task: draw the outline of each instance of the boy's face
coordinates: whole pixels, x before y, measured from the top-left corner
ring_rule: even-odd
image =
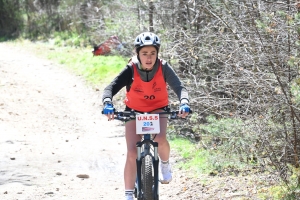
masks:
[[[139,56],[142,67],[143,70],[148,71],[152,70],[157,58],[157,51],[155,47],[153,46],[144,46],[146,47],[142,47],[142,48],[139,52]]]

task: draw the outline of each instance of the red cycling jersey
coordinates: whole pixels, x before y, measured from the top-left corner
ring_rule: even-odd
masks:
[[[151,81],[145,82],[141,79],[139,74],[137,70],[137,66],[134,64],[132,64],[133,72],[134,73],[133,80],[130,90],[126,94],[125,104],[130,108],[140,111],[144,112],[148,112],[164,107],[168,105],[168,96],[167,85],[163,76],[162,69],[162,65],[160,61],[157,72]]]

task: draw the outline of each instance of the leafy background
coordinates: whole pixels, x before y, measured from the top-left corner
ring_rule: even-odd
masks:
[[[299,92],[300,80],[299,74],[300,16],[300,2],[290,0],[276,1],[228,0],[172,0],[168,1],[150,0],[125,1],[109,0],[68,0],[64,1],[54,0],[0,0],[0,41],[11,39],[25,39],[35,43],[43,43],[41,48],[53,49],[47,52],[47,56],[71,67],[78,73],[83,75],[94,84],[106,82],[119,72],[132,54],[132,40],[138,33],[145,31],[152,31],[158,34],[163,41],[160,56],[169,62],[180,76],[190,92],[191,106],[194,112],[188,122],[171,124],[170,137],[180,145],[182,137],[188,139],[193,145],[192,150],[185,151],[181,150],[184,157],[199,159],[188,159],[195,166],[207,173],[221,173],[229,167],[242,170],[248,167],[257,167],[278,177],[277,184],[283,186],[280,198],[294,199],[299,197],[300,176],[299,171],[299,124],[300,120],[299,111],[300,96]],[[123,44],[123,50],[111,52],[111,56],[91,60],[91,50],[93,46],[102,42],[112,35],[117,35]],[[171,90],[171,105],[177,108],[178,102]],[[208,158],[211,165],[205,167]]]

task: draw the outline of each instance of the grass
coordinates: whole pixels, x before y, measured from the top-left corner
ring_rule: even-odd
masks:
[[[202,174],[209,174],[214,176],[220,173],[234,174],[236,172],[242,171],[247,168],[245,163],[239,161],[239,156],[233,155],[227,155],[217,149],[205,149],[185,138],[177,137],[172,137],[169,141],[172,149],[176,151],[182,158],[177,164],[179,168],[186,170],[190,170],[194,172],[198,176]]]
[[[184,159],[178,164],[182,169],[192,170],[200,174],[209,174],[214,175],[222,173],[231,174],[241,172],[247,168],[251,168],[251,164],[242,162],[248,157],[241,152],[238,154],[236,148],[231,148],[235,145],[242,149],[243,147],[242,142],[248,144],[248,139],[245,134],[241,135],[242,131],[238,127],[242,127],[240,121],[233,119],[226,118],[216,119],[216,117],[208,116],[206,124],[201,124],[197,125],[197,123],[193,124],[193,131],[200,133],[202,138],[200,143],[195,143],[186,138],[180,137],[174,133],[174,130],[176,133],[175,127],[170,126],[169,131],[173,133],[169,133],[170,144]],[[214,140],[214,138],[225,138],[227,139],[221,140],[219,145]],[[193,122],[193,115],[190,120]],[[251,163],[254,165],[257,163]]]
[[[78,74],[84,76],[86,80],[87,80],[93,84],[97,84],[106,83],[112,80],[121,70],[121,69],[125,67],[127,63],[123,57],[119,56],[97,56],[93,57],[91,51],[86,49],[77,49],[63,48],[59,48],[59,50],[56,50],[49,53],[47,57],[51,60],[55,60],[61,64],[65,65],[72,69]]]
[[[192,170],[197,172],[200,173],[207,173],[211,167],[208,161],[209,159],[209,154],[207,151],[199,149],[196,148],[195,144],[194,144],[187,139],[177,137],[170,140],[170,144],[172,149],[176,149],[174,150],[179,153],[183,159],[179,162],[178,167],[188,170]]]
[[[115,56],[93,56],[92,52],[93,48],[75,47],[70,47],[68,46],[64,47],[58,46],[54,44],[38,42],[34,43],[26,40],[22,40],[20,41],[15,41],[9,42],[10,44],[32,52],[41,57],[46,58],[62,65],[66,67],[78,75],[83,76],[87,81],[93,85],[100,85],[112,81],[115,76],[127,65],[128,59],[121,56],[113,55]]]

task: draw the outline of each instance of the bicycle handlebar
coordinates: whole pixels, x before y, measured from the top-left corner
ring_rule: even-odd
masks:
[[[137,115],[144,114],[148,113],[147,112],[141,113],[142,112],[128,111],[114,111],[114,119],[120,120],[121,121],[125,121],[135,119]],[[157,113],[152,113],[155,114],[165,114],[170,115],[169,119],[180,119],[177,116],[179,112],[179,110],[175,110],[177,111],[165,111]],[[192,111],[191,109],[189,113],[192,113]],[[102,114],[104,114],[103,112],[102,110]],[[181,118],[184,119],[186,118]],[[149,112],[148,114],[150,114]]]

